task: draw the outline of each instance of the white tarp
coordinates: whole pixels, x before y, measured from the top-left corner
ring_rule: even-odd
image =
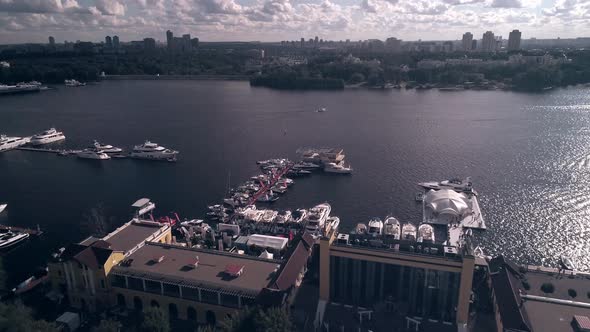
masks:
[[[248,247],[253,245],[262,248],[270,248],[278,251],[283,250],[286,246],[288,242],[287,238],[273,236],[254,234],[255,235],[250,235],[247,243]]]
[[[440,215],[442,214],[446,214],[458,217],[465,215],[471,212],[468,202],[468,199],[466,195],[449,189],[442,189],[437,191],[431,190],[425,196],[424,201],[426,208],[431,209],[433,213]]]

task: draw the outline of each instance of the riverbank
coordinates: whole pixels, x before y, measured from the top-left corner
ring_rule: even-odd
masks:
[[[101,75],[98,80],[205,80],[203,81],[212,80],[222,80],[241,81],[245,81],[249,80],[249,76],[245,75]]]

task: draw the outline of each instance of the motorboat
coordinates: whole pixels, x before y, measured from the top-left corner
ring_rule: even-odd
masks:
[[[293,211],[291,215],[292,222],[296,224],[301,224],[306,219],[308,211],[304,209],[298,209],[294,211]]]
[[[383,230],[383,223],[381,219],[377,217],[374,217],[369,221],[368,226],[367,234],[375,237],[381,235]]]
[[[107,160],[111,158],[109,155],[100,150],[90,149],[86,149],[82,151],[77,153],[77,157],[83,159],[103,160]]]
[[[312,173],[311,171],[300,169],[290,169],[286,174],[286,176],[291,177],[298,177],[311,175]]]
[[[281,182],[287,185],[287,186],[291,186],[295,183],[294,180],[293,180],[289,178],[282,178],[277,182]]]
[[[418,231],[418,242],[427,242],[434,243],[435,238],[434,234],[434,230],[432,226],[428,224],[423,224],[419,226]]]
[[[401,235],[401,239],[404,240],[415,241],[416,239],[416,228],[413,224],[407,223],[402,226]]]
[[[13,294],[22,294],[27,292],[48,281],[49,276],[48,275],[48,267],[37,271],[30,277],[25,280],[12,289]]]
[[[286,184],[276,183],[272,188],[271,186],[271,190],[276,193],[281,194],[285,193],[287,190],[287,186]]]
[[[367,225],[363,223],[358,223],[355,228],[352,232],[353,233],[359,235],[363,235],[367,234]]]
[[[103,144],[95,140],[93,144],[94,148],[108,154],[113,153],[120,153],[124,150],[123,149],[106,144]]]
[[[575,270],[576,268],[576,266],[572,258],[566,255],[561,255],[559,258],[559,264],[562,270]]]
[[[324,167],[324,172],[331,173],[347,174],[351,174],[353,170],[350,166],[345,166],[343,162],[337,163],[329,162],[331,163],[326,163]]]
[[[446,189],[451,189],[456,191],[461,192],[473,193],[472,182],[470,176],[463,180],[456,178],[448,180],[444,180],[439,182],[422,182],[417,184],[424,188],[429,190],[431,189],[435,190]]]
[[[282,224],[290,222],[292,219],[292,212],[288,210],[280,212],[279,212],[275,220],[275,222]]]
[[[415,196],[415,201],[418,202],[423,202],[424,198],[424,193],[422,192],[417,192]]]
[[[201,219],[193,219],[191,220],[186,220],[180,223],[181,226],[186,227],[197,227],[202,226],[204,221]]]
[[[25,240],[29,237],[29,234],[25,232],[21,232],[13,231],[9,229],[5,230],[0,231],[0,249],[6,249],[12,247]]]
[[[21,137],[11,137],[4,135],[0,135],[0,152],[1,152],[14,149],[26,144],[29,143],[30,139],[29,138]]]
[[[323,112],[325,112],[328,110],[324,107],[320,107],[322,108],[319,108],[315,111],[319,113]]]
[[[337,231],[340,223],[340,218],[336,216],[331,216],[327,219],[326,226],[326,234],[329,232],[333,231]]]
[[[322,167],[318,164],[310,162],[306,162],[302,161],[302,162],[297,163],[292,166],[293,169],[301,169],[312,170],[319,169]]]
[[[392,237],[397,240],[401,239],[400,238],[400,223],[395,217],[389,216],[385,219],[383,233],[384,236]]]
[[[40,86],[32,84],[24,83],[19,83],[15,85],[8,85],[0,84],[0,95],[18,94],[25,93],[38,92],[41,90]]]
[[[311,232],[320,230],[324,228],[326,222],[329,217],[331,211],[331,207],[328,203],[324,203],[316,206],[310,209],[307,216],[306,230]]]
[[[7,205],[8,204],[0,204],[0,213],[1,213],[6,209]]]
[[[29,143],[32,145],[40,145],[52,143],[64,140],[66,139],[65,135],[61,132],[57,131],[55,128],[51,128],[47,130],[35,135],[31,138]]]
[[[266,203],[271,203],[276,201],[280,198],[276,195],[275,196],[271,190],[270,193],[266,193],[266,194],[262,196],[257,198],[258,203],[259,202]]]
[[[67,87],[77,87],[84,86],[87,84],[78,81],[74,79],[66,79],[64,82]]]
[[[135,146],[133,150],[130,154],[130,157],[135,158],[141,159],[160,160],[175,160],[178,153],[178,151],[171,150],[164,147],[160,146],[156,143],[146,140],[143,144]]]

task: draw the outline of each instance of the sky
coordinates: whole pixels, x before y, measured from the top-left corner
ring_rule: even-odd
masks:
[[[272,41],[308,39],[315,37],[331,40],[385,39],[392,36],[404,40],[459,40],[464,32],[471,31],[478,40],[486,30],[507,38],[510,31],[520,29],[523,38],[555,38],[590,37],[590,0],[0,0],[0,44],[38,42],[47,42],[48,35],[54,36],[57,42],[82,40],[101,41],[107,35],[118,35],[121,41],[140,40],[147,37],[165,41],[165,30],[171,30],[177,35],[188,33],[205,41]]]

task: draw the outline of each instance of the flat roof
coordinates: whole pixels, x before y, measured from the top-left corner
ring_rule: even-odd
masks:
[[[269,285],[273,278],[278,267],[281,262],[249,256],[201,249],[194,249],[171,245],[152,243],[148,243],[128,257],[127,261],[131,261],[130,265],[122,264],[114,268],[113,272],[159,280],[166,280],[173,283],[179,283],[216,289],[220,288],[230,291],[241,291],[255,297],[261,290]],[[243,266],[243,273],[237,277],[229,277],[225,272],[227,266]],[[189,268],[188,265],[195,263],[197,256],[199,262],[197,268]],[[160,262],[155,262],[163,255],[164,259]]]
[[[574,315],[590,316],[590,308],[585,308],[577,306],[552,303],[530,300],[524,300],[524,307],[529,317],[531,327],[533,331],[559,331],[561,332],[574,331],[571,324]],[[582,294],[577,297],[586,297],[586,294]]]
[[[140,223],[133,221],[126,224],[103,238],[103,240],[107,242],[111,245],[110,248],[115,251],[120,251],[127,252],[148,238],[159,231],[162,226],[156,224]]]
[[[150,203],[150,199],[146,198],[142,198],[138,200],[133,204],[132,203],[132,207],[140,208],[149,203]]]

